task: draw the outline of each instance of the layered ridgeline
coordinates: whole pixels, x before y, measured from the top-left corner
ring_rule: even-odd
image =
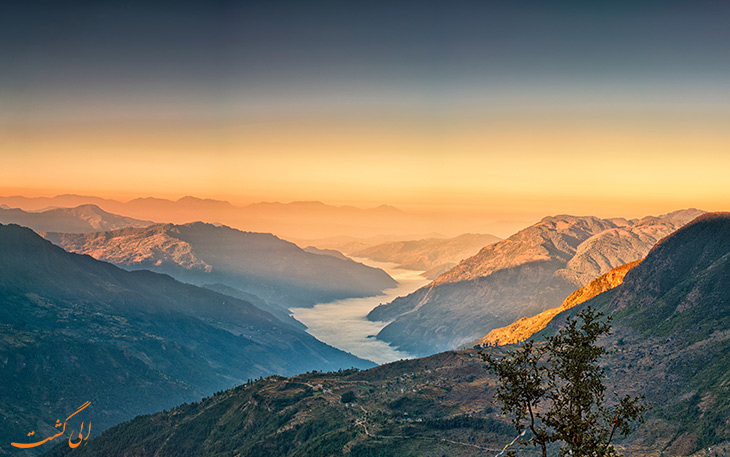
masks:
[[[395,263],[406,269],[426,271],[424,275],[429,279],[433,279],[457,265],[462,260],[474,255],[487,245],[500,241],[498,237],[487,234],[464,234],[454,238],[432,238],[417,240],[398,241],[390,242],[348,252],[351,256],[368,258],[377,261]]]
[[[700,455],[730,455],[730,446],[716,446],[730,441],[730,306],[730,213],[715,213],[701,216],[657,244],[642,262],[627,273],[622,284],[556,317],[543,332],[547,334],[554,332],[564,321],[566,315],[575,313],[589,305],[612,317],[613,333],[605,343],[613,348],[607,366],[615,387],[645,394],[653,410],[647,425],[647,432],[634,438],[634,443],[658,448],[666,440],[662,455],[686,455],[699,449],[710,448],[714,450]]]
[[[423,227],[431,227],[437,224],[450,234],[464,225],[464,221],[408,214],[394,207],[385,205],[365,209],[348,206],[335,206],[316,201],[302,201],[286,203],[272,202],[261,202],[239,207],[225,201],[186,196],[174,201],[160,198],[138,198],[125,202],[89,196],[71,195],[60,195],[52,198],[0,197],[0,203],[30,211],[53,207],[70,207],[85,204],[94,204],[110,212],[136,218],[153,220],[157,223],[169,223],[182,224],[199,221],[226,225],[256,232],[275,233],[288,239],[315,239],[336,236],[369,237],[379,233],[422,233]]]
[[[356,373],[310,373],[290,378],[270,377],[170,411],[142,417],[110,429],[84,447],[72,451],[63,443],[48,456],[161,456],[266,455],[271,457],[313,455],[342,456],[473,456],[498,454],[515,436],[508,417],[503,417],[491,399],[496,385],[474,350],[441,353],[427,358],[397,362]],[[534,339],[539,340],[562,324],[566,316],[589,304],[612,316],[613,335],[601,340],[608,350],[605,365],[609,395],[645,394],[652,408],[644,425],[619,445],[619,450],[634,457],[727,455],[730,450],[730,398],[727,393],[730,370],[730,215],[706,215],[660,242],[641,263],[627,273],[622,284],[560,314]],[[484,349],[498,355],[504,349],[490,346]]]
[[[531,316],[560,305],[567,295],[610,269],[644,257],[655,243],[701,213],[697,210],[685,210],[661,216],[634,220],[565,216],[548,217],[504,240],[488,246],[414,293],[375,308],[367,317],[377,321],[392,321],[376,337],[410,353],[423,355],[453,348],[482,337],[491,330],[508,325],[521,317]]]
[[[57,417],[65,417],[86,400],[93,404],[84,413],[98,431],[141,413],[152,412],[269,374],[294,374],[310,370],[332,370],[351,367],[369,367],[373,364],[322,343],[304,332],[293,328],[247,302],[191,285],[181,283],[168,276],[146,271],[127,271],[90,257],[69,253],[40,237],[29,229],[14,225],[0,225],[0,397],[0,452],[21,456],[23,451],[8,448],[11,441],[19,441],[34,429],[39,437],[54,431],[53,422]]]
[[[255,295],[271,306],[267,309],[281,316],[286,313],[286,308],[305,306],[337,299],[375,295],[387,288],[395,286],[396,282],[383,271],[347,259],[304,251],[292,243],[282,240],[271,234],[245,232],[227,227],[201,223],[191,223],[183,225],[162,224],[139,229],[124,229],[108,232],[84,234],[46,234],[46,238],[69,251],[88,255],[129,269],[145,269],[168,274],[182,281],[215,288],[222,292],[232,294],[243,293]]]
[[[0,223],[7,224],[12,223],[28,227],[37,232],[58,232],[83,233],[113,230],[128,227],[145,227],[153,224],[153,222],[141,220],[110,213],[93,204],[86,204],[71,208],[58,208],[35,212],[29,212],[14,208],[0,208]]]
[[[549,309],[531,317],[522,318],[508,326],[492,330],[484,337],[467,346],[496,346],[520,343],[527,340],[532,335],[545,328],[550,321],[557,315],[587,301],[596,296],[621,284],[629,270],[639,264],[642,260],[638,260],[613,269],[607,273],[595,279],[588,284],[569,295],[559,307]]]

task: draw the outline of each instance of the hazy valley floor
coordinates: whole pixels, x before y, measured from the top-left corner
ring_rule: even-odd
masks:
[[[430,282],[421,275],[421,271],[408,270],[400,268],[395,263],[378,262],[365,258],[355,258],[353,259],[369,266],[382,269],[398,282],[397,287],[385,290],[382,294],[370,297],[346,299],[318,304],[310,308],[292,308],[293,316],[308,327],[308,333],[321,341],[358,356],[380,364],[402,359],[414,357],[403,351],[399,351],[388,344],[374,337],[388,322],[370,322],[366,317],[371,310],[382,303],[388,303],[398,297],[407,295]]]

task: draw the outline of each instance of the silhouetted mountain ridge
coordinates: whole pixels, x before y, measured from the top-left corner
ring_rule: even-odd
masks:
[[[405,211],[389,205],[363,208],[351,206],[340,206],[317,201],[311,202],[263,202],[238,205],[225,201],[188,196],[175,200],[154,197],[138,198],[125,202],[97,197],[67,194],[51,197],[0,196],[0,203],[30,211],[52,208],[72,207],[84,204],[94,204],[111,213],[162,223],[184,224],[197,221],[226,225],[247,231],[269,233],[291,240],[312,240],[341,236],[368,238],[379,235],[398,234],[410,234],[408,238],[425,238],[435,231],[452,236],[467,232],[492,233],[490,227],[497,226],[511,234],[513,229],[504,227],[521,227],[525,224],[518,221],[504,221],[491,224],[485,215],[459,212],[458,217],[445,217],[441,214],[419,211]],[[318,247],[338,248],[314,244]]]

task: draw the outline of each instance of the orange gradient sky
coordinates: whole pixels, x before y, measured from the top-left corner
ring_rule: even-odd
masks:
[[[17,152],[4,156],[0,177],[4,193],[53,195],[59,193],[93,194],[124,199],[139,196],[179,197],[185,195],[220,198],[241,204],[262,200],[321,200],[329,203],[373,206],[385,203],[407,208],[430,208],[457,207],[482,209],[526,206],[531,212],[544,205],[545,211],[637,215],[692,206],[710,210],[723,208],[730,200],[727,172],[730,168],[730,128],[687,116],[609,116],[601,115],[552,118],[526,115],[506,119],[482,118],[428,120],[416,119],[308,119],[270,122],[258,125],[164,126],[149,127],[108,125],[48,127],[29,132],[6,132],[2,147]]]
[[[522,6],[499,2],[470,2],[421,8],[403,5],[283,9],[254,4],[228,10],[193,2],[167,9],[136,3],[128,10],[83,3],[77,8],[34,9],[20,4],[0,14],[0,60],[9,64],[0,76],[0,195],[50,196],[62,193],[90,194],[124,200],[144,195],[176,199],[186,195],[227,200],[239,205],[260,201],[319,200],[330,204],[366,207],[388,204],[415,211],[454,211],[533,219],[547,214],[564,213],[634,217],[690,207],[727,211],[730,200],[730,74],[727,8],[716,2],[659,6],[649,2],[595,6],[573,2],[527,2]]]

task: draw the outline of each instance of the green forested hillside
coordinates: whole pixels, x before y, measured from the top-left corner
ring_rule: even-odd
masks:
[[[617,385],[635,385],[634,390],[643,390],[654,405],[653,417],[676,434],[677,448],[699,448],[730,440],[730,213],[715,213],[702,216],[657,244],[644,261],[627,274],[622,285],[570,311],[574,313],[589,305],[597,307],[613,318],[615,334],[610,340],[620,344],[620,353],[613,356],[609,366],[613,369]],[[546,331],[554,331],[563,319],[564,315],[557,318]]]
[[[83,448],[72,451],[63,443],[46,455],[111,456],[215,456],[230,455],[255,456],[420,456],[424,455],[471,456],[484,455],[485,451],[498,452],[497,443],[509,442],[514,434],[511,425],[493,410],[489,393],[493,387],[476,355],[472,353],[441,353],[430,358],[399,362],[360,372],[350,370],[338,373],[309,373],[289,378],[271,377],[227,391],[193,404],[186,404],[163,413],[140,417],[109,430]]]

